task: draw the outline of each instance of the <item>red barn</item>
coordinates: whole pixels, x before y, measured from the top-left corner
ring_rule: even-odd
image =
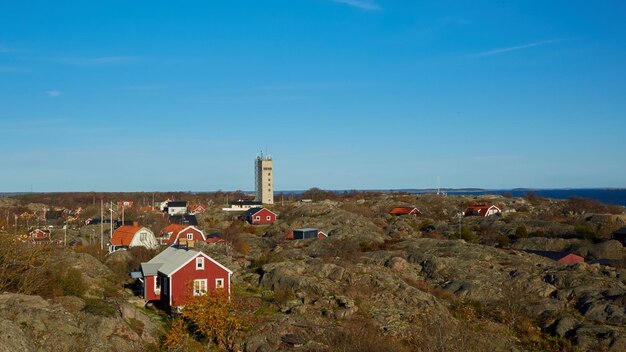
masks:
[[[206,241],[206,237],[202,231],[194,226],[190,226],[177,224],[170,224],[161,231],[161,235],[158,239],[160,244],[170,246],[173,244],[178,242],[179,238],[185,238],[188,240],[193,240],[197,242],[202,242]]]
[[[276,214],[269,210],[265,208],[253,208],[248,210],[241,216],[242,220],[246,221],[253,225],[266,224],[271,224],[276,221]]]
[[[181,241],[181,245],[169,247],[146,263],[141,263],[141,269],[144,280],[144,299],[148,301],[159,302],[169,310],[182,307],[194,296],[204,294],[210,291],[223,290],[230,296],[231,277],[233,272],[200,250],[192,248],[191,241],[189,246],[181,246],[187,241]]]
[[[391,215],[399,216],[404,215],[411,215],[416,217],[422,215],[422,214],[417,208],[411,207],[395,207],[388,213]]]

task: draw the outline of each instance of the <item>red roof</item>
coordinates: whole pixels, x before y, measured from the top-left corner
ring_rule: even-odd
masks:
[[[412,207],[411,207],[394,207],[389,213],[389,214],[394,215],[418,215],[422,213],[416,208]]]
[[[189,211],[201,213],[203,213],[207,210],[201,205],[196,204],[192,205],[191,205],[188,207]]]
[[[177,234],[188,226],[186,226],[178,224],[170,224],[161,231],[162,234],[170,234],[175,235]]]
[[[115,230],[111,240],[111,244],[118,246],[120,245],[125,246],[129,246],[133,238],[138,231],[143,228],[140,226],[135,226],[125,225],[121,226]]]

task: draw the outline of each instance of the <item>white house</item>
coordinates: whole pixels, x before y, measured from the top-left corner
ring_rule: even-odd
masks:
[[[115,230],[111,239],[109,246],[109,252],[112,253],[118,250],[131,248],[134,247],[144,247],[150,249],[155,249],[159,247],[159,244],[153,232],[148,228],[139,226],[135,223],[133,226],[127,225],[121,226]]]

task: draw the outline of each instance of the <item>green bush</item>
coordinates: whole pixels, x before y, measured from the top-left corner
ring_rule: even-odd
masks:
[[[116,309],[110,304],[105,301],[98,299],[94,299],[90,298],[85,300],[85,305],[82,310],[88,313],[99,316],[108,317],[113,317],[116,313]]]
[[[67,269],[62,278],[61,284],[63,295],[67,296],[71,296],[82,297],[86,292],[87,286],[82,277],[80,270],[71,267]]]
[[[461,231],[461,233],[456,232],[452,234],[451,238],[456,239],[462,239],[468,242],[473,243],[477,243],[479,240],[479,236],[474,231],[469,228],[465,226],[462,226]]]
[[[515,239],[526,238],[528,237],[528,232],[527,228],[523,225],[519,225],[516,229],[514,233],[514,237]]]

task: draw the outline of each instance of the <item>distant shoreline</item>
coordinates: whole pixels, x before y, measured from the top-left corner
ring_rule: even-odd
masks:
[[[610,204],[626,206],[626,188],[614,188],[606,187],[604,188],[536,188],[491,189],[475,188],[440,188],[439,190],[431,188],[425,189],[380,189],[360,190],[356,189],[348,190],[327,190],[336,193],[369,192],[394,193],[423,194],[435,194],[439,191],[440,194],[475,196],[491,194],[498,195],[505,195],[509,194],[516,197],[522,197],[532,193],[542,197],[554,199],[568,199],[574,197],[586,198],[596,200],[606,204]],[[234,191],[164,191],[156,192],[148,191],[126,192],[107,192],[87,191],[85,192],[0,192],[0,197],[5,197],[18,196],[32,194],[53,194],[76,193],[175,193],[200,194],[206,193],[227,192],[236,192]],[[307,191],[305,190],[289,190],[285,191],[276,191],[275,195],[288,195],[290,194],[299,195]],[[251,191],[240,191],[249,194],[254,193]]]

